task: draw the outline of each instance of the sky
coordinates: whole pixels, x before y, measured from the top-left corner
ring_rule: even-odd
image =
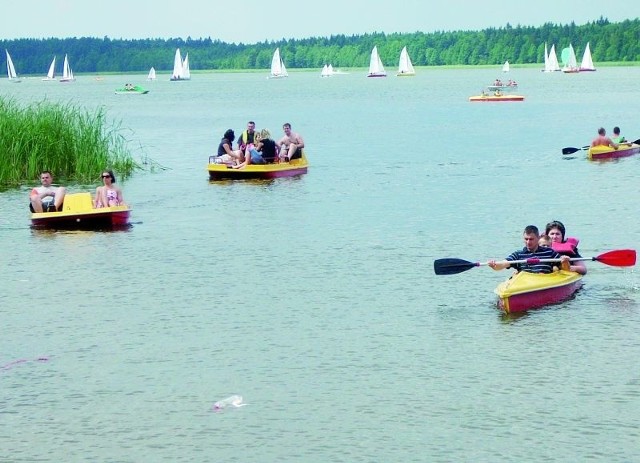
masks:
[[[0,39],[92,37],[117,39],[172,38],[209,38],[225,42],[250,44],[259,42],[320,37],[342,34],[349,36],[375,32],[402,33],[465,30],[478,30],[490,27],[499,28],[507,25],[540,26],[545,23],[566,24],[573,22],[579,25],[604,17],[613,22],[640,17],[640,3],[636,0],[514,0],[495,3],[475,0],[448,0],[437,2],[430,0],[324,0],[320,1],[262,0],[244,0],[239,3],[216,0],[111,0],[98,1],[82,0],[0,0],[0,13],[3,17]]]

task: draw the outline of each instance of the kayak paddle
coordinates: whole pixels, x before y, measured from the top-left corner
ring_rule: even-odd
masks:
[[[634,266],[636,263],[636,251],[631,249],[620,249],[606,252],[597,256],[593,257],[570,258],[570,262],[583,261],[597,261],[610,266],[616,266],[621,267]],[[454,258],[442,258],[434,261],[434,270],[437,275],[443,275],[458,274],[476,267],[488,265],[488,262],[470,262],[462,259]],[[510,264],[528,264],[560,262],[560,259],[545,259],[531,258],[521,260],[509,261]]]
[[[578,151],[587,149],[591,146],[589,145],[580,148],[570,147],[566,147],[562,149],[562,153],[563,155],[572,154]],[[626,144],[630,145],[635,144],[640,144],[640,139],[639,139],[632,142],[623,142],[619,144]]]

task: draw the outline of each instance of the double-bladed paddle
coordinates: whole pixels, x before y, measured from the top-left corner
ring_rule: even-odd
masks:
[[[578,151],[587,149],[591,146],[589,145],[580,148],[570,147],[566,147],[562,149],[562,153],[563,155],[572,154]],[[635,144],[640,144],[640,139],[638,139],[632,142],[623,142],[619,144],[626,144],[630,145]]]
[[[634,266],[636,263],[636,251],[631,249],[620,249],[606,252],[597,256],[593,257],[570,258],[570,262],[583,261],[597,261],[612,266],[623,267]],[[458,274],[476,267],[488,265],[488,262],[470,262],[462,259],[454,258],[443,258],[434,261],[434,270],[437,275],[443,275]],[[507,261],[511,264],[528,264],[560,262],[560,258],[550,259],[545,259],[532,258],[523,260]]]

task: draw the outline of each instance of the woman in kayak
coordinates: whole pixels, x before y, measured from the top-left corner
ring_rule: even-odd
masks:
[[[551,239],[551,247],[557,252],[562,255],[566,255],[572,258],[580,258],[581,256],[578,250],[579,239],[572,237],[565,238],[566,230],[562,222],[558,221],[553,221],[546,224],[545,233]],[[570,262],[568,271],[573,271],[585,275],[587,272],[587,268],[583,261]]]

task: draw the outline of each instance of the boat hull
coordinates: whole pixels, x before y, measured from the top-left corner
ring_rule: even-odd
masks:
[[[128,226],[131,209],[126,205],[115,206],[95,209],[93,207],[90,193],[76,193],[72,194],[67,194],[64,201],[62,211],[56,212],[31,213],[31,219],[32,227],[37,228],[62,229],[91,229],[120,228]]]
[[[486,88],[490,91],[498,91],[496,90],[503,91],[509,91],[514,90],[518,88],[518,84],[513,85],[490,85]]]
[[[510,94],[508,95],[504,94],[499,96],[493,95],[481,95],[469,97],[469,102],[517,102],[524,101],[524,96],[518,95],[514,95]]]
[[[588,151],[588,158],[592,160],[611,159],[631,156],[640,152],[640,145],[632,144],[623,144],[625,143],[619,145],[618,149],[615,149],[608,146],[599,145],[594,147],[590,147]]]
[[[519,272],[506,281],[498,285],[495,291],[498,297],[498,307],[506,313],[517,313],[561,302],[571,297],[582,286],[582,275],[575,272],[563,271],[562,270],[548,274],[540,274],[525,272]]]
[[[295,159],[289,162],[266,164],[251,164],[241,169],[234,169],[224,164],[217,164],[212,162],[214,158],[210,158],[207,168],[210,180],[243,179],[271,179],[283,177],[291,177],[306,174],[308,170],[308,163],[306,155],[299,159]]]

